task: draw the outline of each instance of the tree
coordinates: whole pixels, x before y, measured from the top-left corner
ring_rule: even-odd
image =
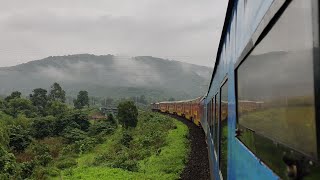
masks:
[[[55,117],[49,116],[45,117],[41,117],[34,119],[34,120],[31,125],[31,132],[35,138],[42,139],[46,137],[52,136],[54,135],[55,125],[55,121],[56,121]]]
[[[58,101],[54,100],[56,101],[51,101],[48,105],[47,110],[47,114],[50,115],[57,117],[62,115],[68,112],[68,108],[66,104],[65,104],[60,101]]]
[[[76,109],[81,109],[85,106],[88,106],[89,108],[89,99],[88,92],[86,91],[80,91],[78,95],[76,100],[74,100],[74,105]]]
[[[0,110],[4,109],[6,106],[6,102],[4,100],[0,99]]]
[[[54,123],[53,134],[54,136],[58,136],[65,131],[65,129],[69,128],[73,129],[75,128],[79,129],[83,131],[88,131],[90,124],[89,119],[88,121],[88,116],[82,112],[76,111],[71,111],[67,113],[64,115],[60,117],[62,118],[57,118]]]
[[[7,148],[9,145],[10,140],[9,135],[10,134],[9,131],[8,127],[2,123],[0,121],[0,147],[2,147]]]
[[[88,120],[88,115],[82,112],[76,111],[72,113],[68,116],[68,119],[77,124],[79,129],[83,130],[84,131],[88,131],[88,129],[90,125],[89,118]]]
[[[36,107],[39,113],[44,116],[46,115],[45,108],[47,107],[48,101],[47,90],[40,88],[38,88],[33,90],[33,94],[30,94],[30,99],[35,107]]]
[[[77,128],[72,128],[68,127],[70,128],[66,128],[63,134],[63,136],[68,142],[69,143],[73,143],[77,141],[80,141],[84,139],[88,136],[87,133]]]
[[[18,164],[16,161],[14,154],[7,152],[1,145],[0,148],[0,179],[20,179],[16,177],[18,174]]]
[[[82,109],[83,107],[81,103],[78,99],[75,99],[74,101],[74,105],[75,109]]]
[[[55,82],[51,87],[51,89],[49,95],[49,99],[55,101],[59,101],[64,103],[66,100],[66,93],[59,84]]]
[[[36,165],[40,166],[44,166],[44,167],[48,166],[48,165],[53,159],[50,153],[50,151],[48,145],[38,143],[34,143],[30,145],[30,148],[31,152],[34,156],[34,161]]]
[[[9,144],[10,148],[18,152],[21,152],[25,150],[31,142],[31,138],[29,134],[29,131],[22,127],[23,126],[18,125],[18,126],[13,125],[9,128],[10,134],[9,138],[10,138]]]
[[[170,101],[175,101],[175,98],[171,97],[167,100]]]
[[[147,104],[147,102],[145,96],[146,95],[142,95],[138,98],[138,102],[142,104]]]
[[[15,99],[11,99],[7,104],[7,108],[3,111],[6,113],[14,117],[15,118],[17,118],[18,114],[21,113],[27,115],[25,116],[30,118],[36,116],[36,108],[33,106],[31,101],[27,99],[19,98],[13,98]]]
[[[135,102],[130,101],[127,101],[119,103],[118,108],[118,117],[119,123],[121,123],[126,129],[129,127],[136,127],[138,119],[138,112],[137,108],[134,103]]]
[[[5,100],[5,101],[9,102],[11,99],[20,98],[21,98],[21,92],[17,91],[15,91],[11,93],[11,95],[6,97]]]
[[[109,113],[107,116],[107,120],[113,124],[116,124],[116,122],[114,118],[113,114]]]

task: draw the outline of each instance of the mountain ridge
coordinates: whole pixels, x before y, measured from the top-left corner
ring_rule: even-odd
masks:
[[[209,77],[211,77],[212,68],[207,67],[149,56],[143,56],[129,57],[110,55],[75,54],[77,55],[57,56],[50,56],[46,58],[8,67],[0,67],[0,94],[7,94],[14,90],[22,91],[25,94],[31,93],[32,89],[40,87],[48,89],[53,82],[57,82],[62,84],[69,95],[74,96],[80,89],[88,90],[94,96],[112,96],[123,97],[127,94],[133,94],[130,90],[130,88],[138,89],[136,95],[144,94],[148,94],[152,95],[152,91],[158,92],[157,96],[183,98],[188,98],[203,95],[207,89],[206,85],[209,84]],[[118,89],[120,94],[113,93]]]

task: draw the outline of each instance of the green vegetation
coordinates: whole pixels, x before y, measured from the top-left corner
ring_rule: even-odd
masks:
[[[50,94],[49,93],[49,98],[54,101],[59,101],[64,103],[66,100],[66,93],[59,84],[55,82],[51,87]]]
[[[63,178],[66,179],[178,179],[184,167],[189,149],[188,143],[186,137],[188,133],[188,128],[180,122],[165,116],[154,113],[146,112],[140,112],[138,124],[136,128],[127,133],[125,129],[120,128],[113,134],[107,137],[105,142],[99,145],[92,151],[81,156],[77,160],[79,166],[63,171]],[[129,136],[132,138],[127,138]]]
[[[88,92],[86,91],[80,91],[78,95],[76,100],[74,100],[74,105],[76,109],[81,109],[85,106],[88,106],[89,108],[89,99]]]
[[[118,106],[118,117],[119,123],[121,123],[123,127],[127,129],[127,128],[131,127],[135,128],[137,125],[138,118],[137,120],[138,115],[138,111],[136,107],[132,101],[128,101],[124,102],[121,102]]]
[[[61,170],[76,165],[76,157],[91,150],[98,144],[103,142],[103,136],[111,134],[116,130],[117,126],[113,117],[109,116],[110,119],[102,119],[91,124],[88,117],[89,111],[73,109],[65,104],[65,93],[58,83],[54,83],[49,94],[47,94],[47,90],[39,88],[33,90],[28,99],[22,98],[20,92],[13,92],[11,95],[0,100],[0,179],[46,179],[49,177],[58,176]]]
[[[97,109],[87,107],[86,103],[74,108],[65,104],[65,93],[59,84],[55,83],[48,94],[46,89],[36,88],[28,99],[21,97],[21,93],[15,92],[0,101],[0,179],[118,179],[178,179],[183,169],[189,150],[187,138],[188,130],[186,126],[171,118],[152,112],[139,111],[132,101],[121,102],[118,107],[119,114],[116,120],[111,113],[105,118],[100,116],[100,120],[88,119],[93,115],[99,113]],[[76,101],[82,101],[87,102],[88,92],[81,91]]]

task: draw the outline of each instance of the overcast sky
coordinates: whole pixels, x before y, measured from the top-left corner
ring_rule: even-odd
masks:
[[[0,0],[0,66],[9,66],[44,58],[48,56],[88,53],[98,55],[109,54],[131,56],[140,56],[147,55],[171,59],[208,66],[213,66],[222,28],[227,4],[227,0]]]

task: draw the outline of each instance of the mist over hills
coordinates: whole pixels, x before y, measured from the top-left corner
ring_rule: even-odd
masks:
[[[99,56],[87,54],[80,54],[76,55],[60,56],[49,57],[41,60],[33,61],[15,66],[9,67],[0,67],[0,94],[6,95],[13,91],[20,91],[26,95],[32,92],[33,89],[39,87],[47,89],[55,82],[60,83],[66,91],[68,96],[75,96],[79,90],[87,90],[91,96],[119,98],[144,95],[158,99],[164,99],[169,97],[173,97],[177,99],[191,98],[203,95],[207,90],[207,86],[211,77],[212,69],[207,67],[147,56],[131,57],[125,57],[110,55],[103,55]]]

